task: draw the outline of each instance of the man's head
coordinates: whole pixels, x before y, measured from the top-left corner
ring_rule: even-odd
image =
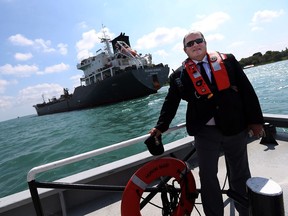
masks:
[[[192,31],[194,32],[189,32],[189,33],[185,35],[184,40],[183,38],[184,51],[188,56],[190,59],[199,61],[203,60],[203,59],[207,52],[207,46],[204,36],[201,32],[197,31]]]

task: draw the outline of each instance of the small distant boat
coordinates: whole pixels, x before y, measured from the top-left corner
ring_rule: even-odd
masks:
[[[44,102],[33,106],[36,110],[38,115],[43,115],[82,109],[112,103],[133,99],[155,93],[166,83],[168,79],[169,69],[168,65],[164,65],[161,63],[156,65],[152,64],[152,55],[148,54],[142,55],[138,53],[130,47],[129,37],[122,33],[119,36],[112,40],[108,38],[103,30],[103,36],[100,41],[105,44],[104,51],[98,50],[99,54],[96,55],[83,60],[76,67],[84,72],[84,77],[80,79],[81,86],[76,87],[73,94],[69,94],[68,89],[64,88],[64,94],[58,98],[54,97],[47,102],[43,99]],[[111,44],[112,43],[113,52],[112,53]]]
[[[254,64],[249,64],[251,65],[247,65],[242,68],[247,69],[249,68],[254,67]]]

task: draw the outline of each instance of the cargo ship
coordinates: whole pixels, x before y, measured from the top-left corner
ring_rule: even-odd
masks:
[[[43,97],[43,102],[33,106],[39,116],[49,114],[77,110],[94,107],[101,105],[114,103],[146,96],[157,92],[167,81],[169,72],[169,67],[161,63],[156,65],[152,63],[152,55],[148,54],[142,55],[130,47],[129,37],[122,33],[117,37],[112,40],[104,32],[100,42],[104,44],[104,50],[100,49],[94,56],[84,59],[77,65],[77,69],[82,70],[84,75],[80,80],[80,86],[76,87],[71,95],[66,87],[64,93],[58,98],[54,97],[46,102]]]

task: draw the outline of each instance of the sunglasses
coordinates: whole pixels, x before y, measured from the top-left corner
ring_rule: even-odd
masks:
[[[194,45],[194,43],[195,43],[199,44],[204,42],[204,38],[197,38],[199,39],[192,40],[188,42],[187,42],[185,47],[190,47]]]

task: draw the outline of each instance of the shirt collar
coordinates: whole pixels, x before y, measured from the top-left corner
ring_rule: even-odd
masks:
[[[208,59],[206,54],[203,59],[202,60],[202,61],[193,60],[194,63],[197,64],[200,62],[208,63]]]

